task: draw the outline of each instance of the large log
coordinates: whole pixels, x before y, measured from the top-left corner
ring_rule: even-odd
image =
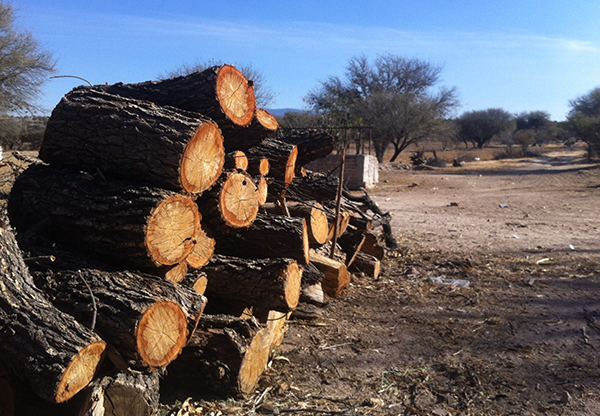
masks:
[[[79,416],[150,416],[155,415],[158,409],[160,396],[158,371],[139,373],[135,372],[111,374],[98,378],[88,385],[85,391],[86,395],[79,411]]]
[[[107,91],[121,96],[150,101],[162,106],[166,105],[189,111],[200,113],[212,119],[224,130],[249,125],[254,117],[256,106],[253,86],[240,71],[232,65],[225,64],[208,68],[203,71],[160,81],[150,81],[134,84],[127,84],[119,83],[108,86],[101,86]]]
[[[302,271],[295,260],[284,258],[256,259],[246,259],[219,255],[215,255],[202,271],[206,274],[208,281],[206,289],[206,295],[211,301],[211,305],[222,302],[230,307],[241,306],[241,309],[251,306],[266,309],[287,312],[296,308],[300,294],[300,290]]]
[[[268,328],[261,328],[254,319],[244,319],[223,315],[203,315],[195,332],[177,360],[170,365],[161,385],[161,396],[167,400],[182,399],[189,397],[205,397],[210,394],[229,397],[246,396],[254,392],[254,388],[267,365],[273,339]]]
[[[203,194],[197,201],[198,206],[204,220],[214,233],[217,233],[217,228],[223,226],[235,228],[240,228],[249,227],[255,219],[259,209],[258,190],[253,178],[244,171],[239,170],[225,171],[216,182],[213,188]]]
[[[172,108],[160,107],[149,102],[130,99],[87,87],[78,87],[66,95],[54,109],[49,120],[38,156],[47,163],[94,173],[99,170],[103,175],[133,180],[179,192],[198,194],[209,188],[220,175],[224,161],[223,139],[219,129],[214,122],[195,113],[185,113]]]
[[[305,202],[303,203],[294,203],[286,204],[286,209],[290,216],[295,217],[304,218],[307,222],[307,227],[309,239],[311,245],[321,245],[326,243],[329,239],[330,229],[327,214],[322,205],[318,203]],[[281,214],[281,208],[273,205],[264,206],[266,211],[272,214]]]
[[[269,172],[269,176],[273,177],[280,184],[279,188],[283,189],[289,185],[294,177],[295,173],[296,160],[298,151],[296,146],[286,143],[276,139],[268,138],[252,148],[247,149],[245,153],[250,160],[257,158],[265,157],[268,159],[270,167]]]
[[[194,237],[198,234],[200,216],[196,204],[188,197],[161,189],[134,185],[127,182],[107,181],[83,173],[41,165],[32,165],[16,179],[9,198],[8,211],[12,222],[20,233],[30,230],[34,232],[44,232],[52,241],[68,243],[80,250],[85,250],[115,259],[121,262],[152,270],[160,266],[172,266],[183,262],[194,248]]]
[[[226,151],[239,150],[245,151],[250,148],[259,144],[267,137],[278,129],[279,125],[275,117],[267,111],[263,109],[257,109],[251,123],[247,126],[224,131],[224,143]]]
[[[206,299],[195,292],[150,275],[135,274],[130,272],[105,272],[98,270],[83,269],[75,273],[70,272],[46,273],[36,275],[36,280],[55,306],[73,316],[82,324],[92,327],[124,358],[128,366],[140,368],[163,368],[177,357],[184,345],[188,334],[188,324],[198,319],[204,308]]]
[[[327,132],[315,130],[309,130],[282,137],[280,140],[287,143],[297,146],[298,150],[298,155],[296,163],[296,169],[300,168],[315,160],[328,156],[334,149],[334,137]]]
[[[307,264],[309,260],[309,251],[310,247],[306,222],[305,219],[259,213],[251,226],[243,229],[221,228],[213,230],[218,237],[216,240],[215,253],[232,256],[246,258],[290,258],[298,261],[302,264]]]
[[[335,206],[335,201],[337,197],[337,192],[339,181],[337,177],[329,176],[321,173],[313,172],[308,172],[307,176],[298,176],[294,177],[291,183],[286,190],[286,195],[288,200],[305,201],[316,201],[326,206],[332,207]]]
[[[21,378],[27,380],[36,394],[48,401],[58,403],[68,400],[90,382],[102,358],[106,345],[96,334],[76,321],[73,317],[60,311],[47,300],[35,285],[24,262],[12,232],[4,228],[0,228],[0,256],[2,260],[2,269],[0,275],[0,359]]]

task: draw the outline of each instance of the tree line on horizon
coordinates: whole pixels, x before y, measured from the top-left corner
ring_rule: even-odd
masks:
[[[279,119],[281,129],[308,128],[334,128],[340,147],[353,141],[366,139],[360,134],[368,127],[371,132],[370,139],[378,160],[382,161],[388,149],[392,149],[391,162],[408,148],[426,142],[439,142],[445,147],[453,143],[463,143],[468,147],[482,148],[494,140],[510,145],[520,146],[524,153],[529,147],[557,141],[570,145],[580,140],[587,144],[589,157],[597,157],[600,152],[600,86],[570,101],[571,109],[565,122],[552,121],[548,112],[539,110],[512,114],[501,108],[491,108],[464,112],[457,117],[452,117],[460,105],[456,88],[440,85],[442,67],[420,59],[409,59],[391,54],[382,54],[370,62],[365,55],[350,58],[343,77],[330,76],[305,96],[307,111],[289,112]],[[41,47],[39,41],[29,32],[18,27],[15,22],[15,11],[10,3],[0,1],[0,145],[7,148],[22,148],[26,142],[34,150],[41,143],[46,117],[36,115],[40,109],[35,105],[44,84],[56,70],[52,54]],[[241,71],[254,82],[258,106],[265,108],[274,98],[274,93],[267,85],[261,72],[249,65],[240,65]],[[161,79],[184,75],[222,63],[215,59],[182,66],[159,76]]]

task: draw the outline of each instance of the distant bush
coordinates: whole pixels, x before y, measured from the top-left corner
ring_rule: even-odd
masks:
[[[15,150],[38,150],[42,142],[46,125],[49,117],[23,117],[5,116],[0,118],[0,145],[6,150],[12,149]]]
[[[497,153],[495,157],[496,160],[526,158],[539,157],[543,154],[539,151],[535,151],[530,149],[525,150],[520,146],[512,146],[508,145],[504,150]]]

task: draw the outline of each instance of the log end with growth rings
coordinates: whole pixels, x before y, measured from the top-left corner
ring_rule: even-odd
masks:
[[[219,210],[223,219],[228,226],[237,228],[250,226],[256,217],[259,208],[258,197],[258,190],[253,180],[248,174],[239,172],[231,172],[228,176],[222,187],[219,197]]]
[[[186,342],[187,332],[187,320],[185,314],[180,306],[172,302],[164,301],[166,302],[158,302],[151,306],[144,314],[139,322],[136,335],[138,351],[144,363],[152,368],[160,368],[164,367],[178,356]]]
[[[285,185],[286,187],[290,185],[295,175],[296,163],[297,158],[298,154],[298,149],[295,145],[289,156],[285,169]]]
[[[188,143],[181,158],[180,175],[180,179],[183,189],[192,195],[199,194],[211,187],[220,175],[223,169],[225,154],[223,142],[223,137],[219,128],[215,123],[209,122],[201,125],[196,132],[194,136]]]
[[[223,111],[230,120],[235,124],[243,127],[249,125],[254,117],[256,109],[254,90],[243,74],[233,66],[225,64],[220,67],[216,86],[217,97]]]
[[[310,242],[321,245],[325,244],[328,240],[329,232],[330,230],[327,216],[323,209],[322,205],[317,203],[310,211],[310,221],[309,232]]]
[[[302,269],[298,265],[296,261],[291,261],[288,266],[285,272],[285,284],[284,286],[285,300],[290,310],[294,310],[297,306],[299,301],[301,290],[301,285]]]
[[[174,265],[184,261],[194,247],[193,238],[197,235],[200,224],[200,215],[197,205],[190,198],[180,195],[174,195],[164,199],[152,212],[147,221],[145,242],[150,258],[158,265]]]
[[[255,115],[256,119],[266,130],[275,131],[279,128],[279,124],[276,118],[272,114],[267,111],[263,109],[256,109]]]
[[[245,396],[253,393],[255,386],[266,367],[268,363],[269,356],[271,351],[272,338],[270,330],[265,327],[258,331],[254,337],[244,356],[239,373],[238,382],[239,391]]]
[[[60,403],[69,399],[90,383],[101,360],[107,344],[103,341],[95,341],[84,348],[75,356],[64,373],[56,392],[55,399],[56,403]]]
[[[305,264],[309,264],[310,262],[310,244],[308,228],[307,222],[304,218],[303,220],[302,241],[303,247]]]
[[[201,223],[195,236],[192,241],[194,244],[193,248],[186,259],[187,263],[191,268],[200,269],[206,265],[209,262],[213,255],[215,248],[216,241],[208,235],[211,234],[206,230],[204,225]]]

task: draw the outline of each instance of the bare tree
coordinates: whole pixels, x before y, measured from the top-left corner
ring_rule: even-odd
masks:
[[[55,71],[55,62],[50,52],[43,50],[35,37],[29,32],[18,28],[15,23],[15,9],[8,3],[0,1],[0,114],[25,112],[34,113],[40,109],[34,104],[40,93],[42,85],[48,80],[49,75]]]
[[[254,90],[256,102],[259,108],[266,108],[275,100],[275,94],[271,88],[267,85],[262,72],[254,68],[248,64],[233,64],[237,69],[244,74],[247,79],[252,81],[254,85]],[[202,62],[198,61],[191,65],[185,64],[173,70],[167,72],[158,76],[161,79],[172,78],[189,74],[195,72],[202,71],[210,67],[224,64],[224,62],[219,60],[208,60],[210,61]]]

